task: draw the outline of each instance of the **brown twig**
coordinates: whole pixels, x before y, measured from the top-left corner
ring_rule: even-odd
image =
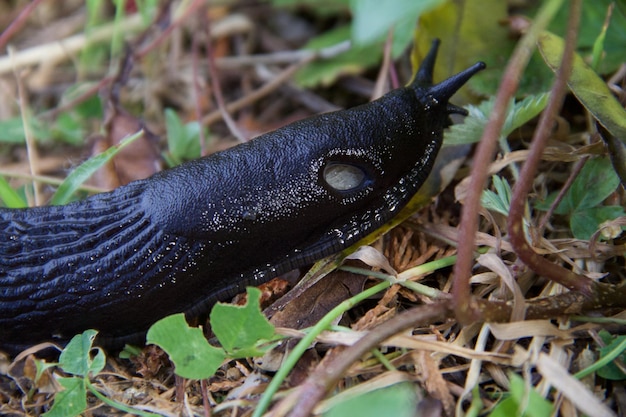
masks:
[[[573,0],[570,4],[570,16],[568,22],[567,38],[565,44],[562,61],[550,95],[550,101],[541,116],[537,128],[533,137],[529,155],[521,171],[519,179],[514,187],[507,226],[510,242],[516,254],[529,268],[547,278],[562,285],[571,290],[579,291],[590,297],[597,284],[591,279],[555,264],[542,257],[533,250],[526,240],[523,228],[523,218],[525,203],[533,182],[536,171],[556,116],[560,110],[567,91],[567,81],[571,71],[581,11],[581,0]]]

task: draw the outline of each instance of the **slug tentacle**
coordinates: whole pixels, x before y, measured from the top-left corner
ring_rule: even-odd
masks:
[[[439,150],[449,113],[465,113],[447,102],[451,95],[485,65],[480,63],[434,86],[432,77],[437,48],[435,42],[411,85],[392,91],[371,103],[298,121],[241,145],[179,166],[104,194],[64,206],[13,210],[0,208],[0,347],[13,350],[46,340],[64,341],[87,328],[99,329],[101,337],[120,343],[147,330],[152,323],[167,315],[182,311],[191,316],[205,314],[211,305],[242,291],[246,285],[257,285],[292,269],[303,267],[323,257],[341,251],[377,229],[402,209],[426,180]]]
[[[475,74],[479,71],[485,68],[485,64],[483,62],[479,62],[461,72],[452,76],[449,78],[429,88],[429,94],[439,100],[446,102],[461,87]]]

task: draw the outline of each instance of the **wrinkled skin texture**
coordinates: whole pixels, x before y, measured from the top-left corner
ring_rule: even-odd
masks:
[[[143,332],[155,321],[172,313],[204,314],[212,304],[241,292],[246,285],[257,285],[283,273],[342,250],[368,234],[394,216],[405,205],[425,181],[440,146],[448,114],[461,110],[447,105],[448,98],[482,67],[481,63],[433,87],[431,77],[436,50],[435,45],[411,86],[395,90],[376,101],[354,108],[305,119],[259,137],[250,142],[180,166],[102,194],[64,206],[0,211],[0,347],[12,351],[46,340],[64,341],[87,328],[97,329],[104,338],[118,343]],[[355,184],[339,191],[326,181],[324,170],[339,164],[353,166],[360,175]]]

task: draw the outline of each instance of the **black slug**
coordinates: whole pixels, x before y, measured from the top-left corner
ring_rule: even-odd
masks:
[[[106,339],[119,341],[144,332],[156,320],[179,311],[192,315],[205,313],[212,304],[240,292],[247,285],[257,285],[287,271],[305,265],[346,248],[393,217],[419,189],[429,173],[442,141],[443,129],[450,113],[464,113],[460,108],[448,104],[448,99],[473,75],[485,67],[482,62],[434,86],[431,79],[437,48],[436,41],[411,85],[393,91],[368,104],[299,121],[238,146],[131,183],[115,190],[66,205],[23,209],[0,209],[0,346],[10,352],[46,340],[64,341],[87,328],[97,329]]]

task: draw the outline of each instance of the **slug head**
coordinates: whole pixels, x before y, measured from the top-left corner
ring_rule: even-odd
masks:
[[[341,204],[352,205],[352,209],[363,210],[363,229],[377,227],[388,219],[412,197],[428,176],[443,139],[443,129],[449,122],[449,114],[456,113],[466,115],[465,109],[450,104],[447,100],[476,73],[486,66],[481,62],[433,86],[432,76],[439,43],[436,39],[410,86],[392,91],[374,102],[340,112],[319,116],[321,118],[313,127],[318,133],[311,132],[312,136],[318,135],[323,137],[318,142],[326,145],[316,163],[312,164],[319,177],[318,183],[325,187],[329,194],[337,196]]]
[[[242,269],[259,265],[274,266],[281,262],[294,267],[341,250],[373,231],[396,214],[417,191],[429,174],[443,138],[443,131],[450,113],[466,113],[463,109],[449,104],[448,99],[474,74],[485,67],[482,62],[433,86],[432,76],[438,43],[436,41],[410,86],[394,90],[377,100],[351,109],[319,115],[296,122],[244,144],[163,173],[164,181],[147,200],[146,207],[158,207],[159,211],[151,210],[166,232],[204,242],[216,257],[230,257],[229,247],[246,255],[244,264],[237,265]],[[171,193],[175,198],[163,198]]]

